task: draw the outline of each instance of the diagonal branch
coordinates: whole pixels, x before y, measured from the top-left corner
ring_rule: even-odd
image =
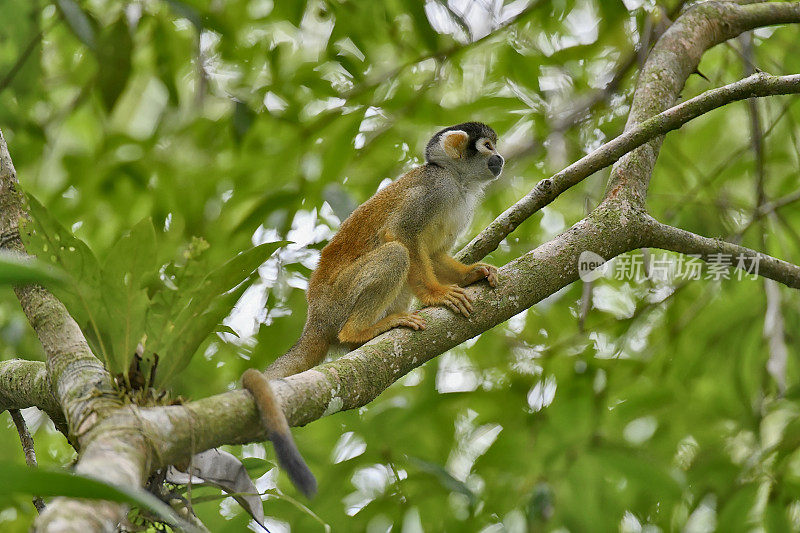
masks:
[[[628,129],[623,133],[551,177],[539,182],[534,189],[499,216],[473,239],[459,254],[459,258],[466,262],[477,261],[495,249],[505,237],[517,228],[522,222],[570,188],[597,171],[610,165],[632,150],[670,131],[680,128],[683,124],[708,112],[730,103],[748,98],[800,93],[800,75],[772,76],[762,73],[758,73],[741,80],[706,92],[662,112]]]
[[[640,75],[625,130],[633,128],[670,107],[678,98],[687,78],[696,70],[703,54],[706,50],[751,29],[769,25],[800,22],[800,2],[769,2],[741,4],[734,2],[709,1],[694,5],[672,24],[655,45]],[[606,198],[621,194],[625,200],[644,206],[649,183],[663,140],[660,136],[625,155],[614,165],[606,192]]]
[[[475,299],[475,310],[468,319],[442,308],[421,309],[428,325],[425,330],[413,331],[403,328],[393,329],[338,359],[284,379],[273,381],[272,386],[291,426],[304,425],[323,416],[366,405],[408,372],[449,349],[495,326],[578,279],[578,258],[583,251],[590,250],[608,259],[642,246],[647,228],[642,214],[626,206],[609,202],[600,206],[584,219],[562,234],[499,269],[499,286],[493,290],[484,283],[466,288]],[[121,413],[118,419],[109,418],[107,422],[122,426],[135,418],[152,438],[158,460],[165,464],[185,459],[189,451],[200,451],[228,443],[244,443],[265,438],[252,398],[246,391],[237,390],[177,406],[137,409],[135,415]]]
[[[592,213],[561,235],[501,268],[500,286],[493,290],[482,284],[468,289],[476,298],[475,313],[468,319],[441,309],[423,309],[430,326],[424,331],[392,330],[338,360],[273,383],[287,417],[293,425],[305,424],[322,416],[366,404],[405,373],[450,348],[498,324],[577,279],[579,253],[590,250],[607,259],[657,240],[658,226],[650,222],[643,209],[647,182],[661,142],[657,137],[615,167],[607,197]],[[87,382],[75,362],[85,363],[101,391],[110,385],[110,378],[89,351],[74,322],[52,296],[40,289],[19,296],[48,353],[48,367],[58,398],[64,406],[71,427],[86,408],[94,409],[89,431],[80,436],[82,454],[77,469],[111,481],[139,486],[153,468],[186,458],[188,454],[225,443],[239,443],[264,438],[251,397],[242,390],[226,393],[182,406],[152,408],[120,407],[109,399],[74,397],[62,386],[70,378],[83,385]],[[704,49],[753,27],[790,21],[800,21],[800,2],[759,4],[744,6],[710,2],[695,7],[677,21],[657,44],[640,80],[628,125],[629,129],[672,106],[687,75],[693,71]],[[54,530],[65,523],[70,530],[113,529],[125,509],[119,506],[63,499],[55,499],[36,523],[41,530]],[[0,236],[12,235],[23,208],[5,143],[0,140]],[[696,243],[697,239],[678,230],[679,242]],[[43,313],[35,313],[40,302],[48,303]],[[784,265],[777,263],[771,266],[778,273]]]
[[[26,463],[29,467],[34,468],[38,467],[37,463],[33,439],[28,429],[24,418],[18,409],[11,409],[10,414],[18,432],[25,457]],[[45,508],[43,499],[39,496],[33,496],[32,502],[40,514]]]

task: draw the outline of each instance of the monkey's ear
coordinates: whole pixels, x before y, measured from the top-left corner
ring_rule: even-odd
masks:
[[[460,159],[465,154],[469,137],[466,132],[459,130],[452,130],[442,134],[440,142],[445,153],[453,159]]]

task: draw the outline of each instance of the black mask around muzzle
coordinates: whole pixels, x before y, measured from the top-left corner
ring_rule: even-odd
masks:
[[[504,163],[504,159],[499,155],[495,154],[488,158],[487,165],[489,169],[495,176],[499,176],[502,170]]]

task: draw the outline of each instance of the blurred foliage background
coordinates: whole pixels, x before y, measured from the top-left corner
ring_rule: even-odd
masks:
[[[206,0],[4,0],[0,6],[0,121],[23,188],[104,260],[121,237],[143,219],[152,218],[159,266],[189,257],[202,238],[209,269],[260,243],[292,240],[264,263],[220,328],[205,338],[187,368],[170,379],[174,393],[193,400],[233,388],[245,367],[264,367],[296,341],[304,319],[304,286],[318,254],[345,215],[384,183],[420,162],[422,147],[437,128],[468,120],[486,121],[498,131],[508,164],[502,177],[489,189],[468,238],[546,177],[622,132],[639,66],[649,47],[683,2],[644,0],[384,0]],[[320,481],[320,494],[304,508],[292,499],[296,492],[276,469],[256,472],[271,531],[354,531],[718,531],[800,529],[800,391],[797,358],[800,300],[793,291],[756,280],[686,281],[643,277],[633,280],[602,279],[589,286],[577,282],[505,323],[424,365],[359,411],[336,414],[294,431],[300,447]],[[742,102],[702,117],[668,136],[652,181],[649,208],[658,219],[707,236],[728,237],[792,262],[800,263],[800,213],[797,208],[800,107],[793,96],[758,101],[765,156],[762,180],[751,144],[749,106]],[[800,73],[799,27],[786,26],[756,31],[752,53],[738,40],[707,52],[699,68],[709,79],[690,77],[684,98],[740,78],[754,65],[773,74]],[[608,172],[587,179],[522,225],[488,260],[500,266],[570,227],[601,199]],[[0,357],[42,359],[42,351],[10,289],[0,292]],[[250,519],[232,500],[211,489],[198,489],[195,510],[212,531],[241,531]],[[69,465],[75,454],[41,414],[28,409],[41,465]],[[35,515],[28,499],[0,502],[0,529],[26,532]],[[3,415],[2,456],[24,461],[10,418]],[[228,448],[240,457],[274,457],[269,444]],[[753,221],[760,201],[784,200],[780,209]],[[788,363],[766,368],[781,348],[788,354]]]

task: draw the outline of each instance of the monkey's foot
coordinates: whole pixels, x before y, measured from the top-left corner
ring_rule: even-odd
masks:
[[[360,327],[351,320],[347,322],[338,335],[339,340],[343,343],[355,346],[360,345],[385,332],[396,327],[408,327],[415,330],[425,329],[426,325],[425,319],[420,315],[408,313],[396,313],[388,316],[368,327]]]
[[[423,299],[423,303],[427,305],[445,305],[454,312],[469,317],[473,309],[472,299],[467,293],[465,289],[457,285],[443,286],[440,291],[435,292],[428,297]]]
[[[394,325],[389,326],[389,329],[396,327],[408,327],[415,330],[424,330],[426,327],[426,319],[420,315],[408,313],[397,313],[399,314],[389,317],[387,317],[392,319],[390,323]]]
[[[472,264],[472,269],[466,278],[466,285],[471,284],[483,279],[486,279],[491,287],[496,287],[498,279],[498,270],[495,266],[485,263],[479,263]]]

